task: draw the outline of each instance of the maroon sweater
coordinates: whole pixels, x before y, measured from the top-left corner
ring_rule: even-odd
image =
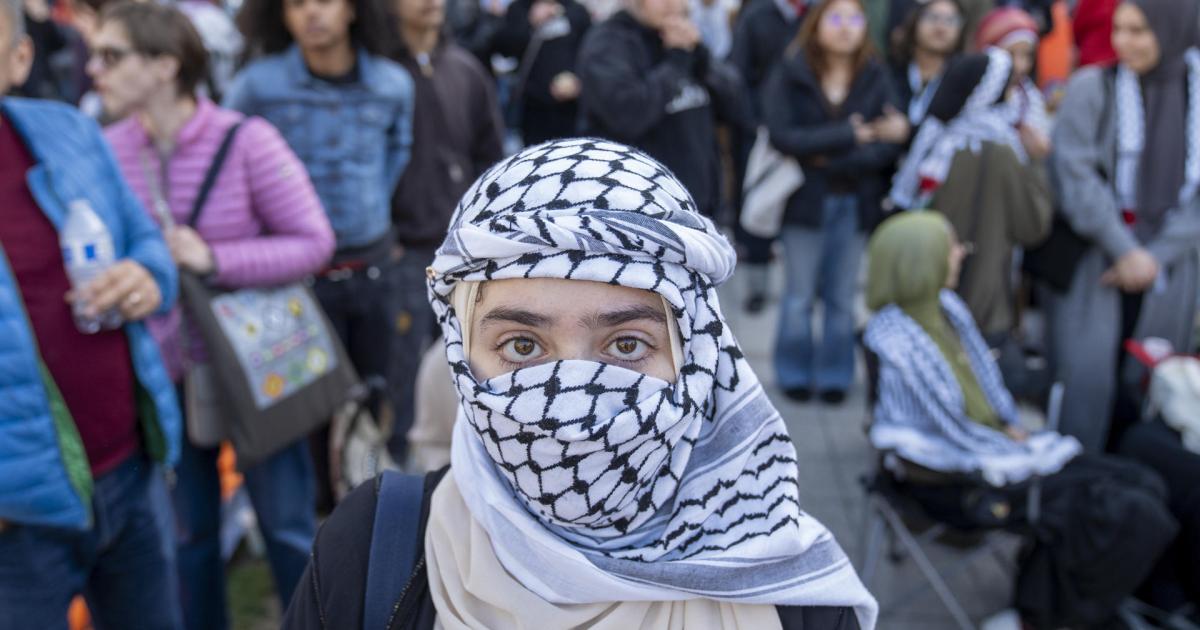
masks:
[[[0,243],[17,284],[43,360],[61,393],[78,429],[94,475],[99,476],[113,469],[138,449],[138,437],[132,360],[125,333],[121,330],[85,335],[76,330],[69,305],[63,300],[70,287],[61,256],[57,230],[33,199],[26,182],[26,173],[36,162],[13,127],[0,117]]]

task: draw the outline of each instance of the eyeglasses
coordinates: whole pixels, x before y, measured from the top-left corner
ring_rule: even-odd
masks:
[[[952,15],[932,12],[926,13],[921,17],[921,21],[927,24],[945,26],[951,28],[960,28],[963,24],[963,18],[958,15]]]
[[[858,14],[847,15],[835,13],[831,13],[824,16],[825,23],[834,28],[839,28],[845,26],[860,28],[866,25],[866,19],[864,15]]]
[[[96,47],[91,54],[91,58],[97,60],[106,68],[111,68],[117,65],[128,56],[135,52],[131,49],[112,47]]]

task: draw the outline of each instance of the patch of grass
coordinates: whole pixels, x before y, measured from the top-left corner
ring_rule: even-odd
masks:
[[[281,620],[279,607],[268,565],[265,559],[248,557],[240,554],[230,565],[227,579],[232,626],[233,630],[263,630],[279,627]]]

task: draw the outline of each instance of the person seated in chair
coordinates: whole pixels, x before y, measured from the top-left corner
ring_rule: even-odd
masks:
[[[428,274],[431,303],[439,320],[458,399],[449,473],[426,477],[424,497],[413,491],[397,511],[394,473],[354,491],[334,512],[318,535],[306,577],[285,615],[284,628],[367,627],[516,629],[520,628],[873,629],[878,607],[829,531],[801,508],[796,452],[781,416],[768,399],[722,315],[716,288],[733,274],[735,250],[710,220],[700,214],[685,187],[662,165],[633,148],[596,139],[572,139],[535,146],[499,163],[466,191]],[[414,560],[387,593],[373,577],[401,565],[401,558]],[[417,512],[423,525],[401,526]]]
[[[1020,424],[1013,401],[966,305],[953,291],[965,252],[944,215],[931,212],[901,213],[882,224],[869,242],[868,305],[875,313],[864,333],[865,346],[879,358],[877,397],[869,439],[882,452],[901,493],[915,500],[934,519],[963,529],[1005,529],[1025,537],[1015,589],[1015,609],[1028,628],[1089,626],[1106,622],[1150,572],[1179,529],[1166,506],[1166,487],[1155,473],[1135,463],[1109,457],[1084,455],[1078,440],[1052,431],[1031,432]],[[1041,492],[1029,492],[1036,483]]]

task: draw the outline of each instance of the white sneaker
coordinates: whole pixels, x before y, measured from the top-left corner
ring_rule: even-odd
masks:
[[[980,630],[1022,630],[1022,625],[1020,617],[1018,613],[1015,609],[1005,609],[986,618],[979,626]]]

